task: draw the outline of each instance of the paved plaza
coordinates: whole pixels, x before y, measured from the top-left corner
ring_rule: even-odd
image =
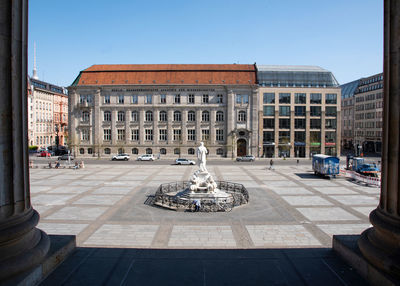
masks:
[[[91,164],[80,170],[35,168],[30,171],[32,205],[42,216],[38,227],[50,234],[76,235],[77,245],[87,247],[117,248],[222,249],[275,248],[312,248],[331,247],[332,234],[358,234],[369,226],[368,214],[378,205],[379,189],[355,183],[341,177],[329,180],[314,176],[310,166],[277,166],[275,170],[268,170],[262,165],[242,165],[237,163],[209,166],[208,169],[215,179],[240,183],[246,187],[250,196],[249,204],[235,208],[229,213],[203,213],[177,212],[156,207],[147,204],[149,196],[153,195],[160,184],[170,182],[187,180],[198,167],[194,166],[155,165],[150,163],[139,165],[126,165],[117,163],[112,165]]]

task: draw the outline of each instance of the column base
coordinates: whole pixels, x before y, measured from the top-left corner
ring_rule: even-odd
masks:
[[[2,225],[0,225],[0,253],[2,253],[0,260],[0,281],[5,280],[13,276],[23,272],[39,264],[43,260],[49,249],[50,245],[50,241],[48,235],[35,227],[39,220],[39,214],[32,208],[20,216],[11,220],[7,221]]]
[[[384,272],[400,280],[400,220],[390,217],[378,209],[375,209],[370,215],[370,220],[373,226],[373,227],[366,230],[362,233],[358,243],[359,248],[363,256],[374,266]]]

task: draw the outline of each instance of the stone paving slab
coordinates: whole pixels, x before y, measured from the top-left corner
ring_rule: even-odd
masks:
[[[227,213],[195,213],[177,212],[152,206],[146,203],[156,191],[160,184],[188,179],[197,166],[150,165],[132,166],[116,162],[112,165],[89,165],[83,170],[55,169],[31,169],[31,194],[33,205],[41,214],[40,226],[51,234],[72,234],[77,236],[78,246],[161,248],[220,248],[331,247],[331,234],[339,232],[356,233],[369,224],[368,215],[376,206],[379,189],[357,184],[342,178],[328,180],[314,176],[310,167],[280,166],[271,171],[264,166],[256,166],[232,163],[232,166],[216,165],[208,167],[217,180],[227,180],[243,184],[248,190],[250,197],[249,204],[234,209]]]

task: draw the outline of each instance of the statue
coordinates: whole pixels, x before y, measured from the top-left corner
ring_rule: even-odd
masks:
[[[199,168],[201,172],[207,172],[206,165],[206,160],[207,148],[205,147],[203,142],[201,142],[199,147],[197,149],[197,156],[198,160]]]

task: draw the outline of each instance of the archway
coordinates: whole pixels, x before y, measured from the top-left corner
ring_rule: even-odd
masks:
[[[247,144],[245,139],[239,139],[237,142],[237,156],[243,156],[247,155],[247,150],[246,152],[247,148],[246,149],[247,145]]]

